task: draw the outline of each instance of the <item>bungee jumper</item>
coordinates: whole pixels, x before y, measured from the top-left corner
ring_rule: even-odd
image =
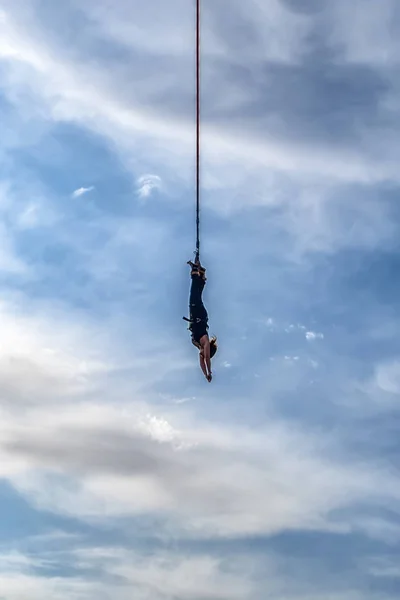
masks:
[[[191,283],[189,303],[189,310],[190,318],[182,317],[190,323],[188,328],[191,332],[192,342],[199,350],[199,356],[200,366],[208,382],[212,381],[211,359],[215,354],[217,350],[217,337],[208,338],[208,314],[202,299],[202,294],[206,281],[205,275],[206,271],[200,262],[200,0],[196,0],[196,243],[195,262],[187,261],[191,268]]]
[[[217,350],[217,339],[215,336],[210,339],[208,333],[208,314],[202,299],[202,294],[206,281],[205,275],[206,271],[201,265],[198,257],[196,256],[195,262],[187,261],[191,268],[191,283],[189,303],[190,318],[183,318],[190,323],[188,328],[191,332],[191,337],[193,345],[199,349],[199,360],[201,369],[208,382],[212,381],[211,361]]]

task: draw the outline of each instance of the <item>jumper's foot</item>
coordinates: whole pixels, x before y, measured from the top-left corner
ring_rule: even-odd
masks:
[[[187,264],[191,266],[193,269],[197,269],[202,272],[205,272],[206,270],[205,268],[201,266],[200,262],[194,262],[190,260],[186,262],[188,263]]]
[[[199,264],[201,263],[193,263],[192,261],[188,261],[187,264],[190,265],[192,269],[191,274],[194,275],[194,274],[200,276],[205,280],[206,279],[205,277],[206,269]]]

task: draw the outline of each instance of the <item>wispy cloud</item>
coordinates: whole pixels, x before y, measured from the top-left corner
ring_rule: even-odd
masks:
[[[143,199],[150,197],[154,190],[160,189],[161,184],[161,180],[159,176],[155,175],[144,175],[138,178],[138,196]]]
[[[86,194],[94,190],[95,189],[94,186],[89,186],[91,187],[82,187],[77,189],[72,193],[72,197],[75,198],[77,198]]]
[[[305,334],[306,339],[309,341],[313,341],[319,339],[324,339],[324,335],[322,333],[310,331],[307,331]]]

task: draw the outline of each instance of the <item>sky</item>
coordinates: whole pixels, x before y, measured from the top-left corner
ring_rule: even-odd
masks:
[[[0,2],[0,599],[14,600],[396,600],[400,593],[400,505],[399,454],[400,342],[399,293],[400,7],[396,0],[204,0],[202,14],[202,81],[201,244],[208,278],[204,298],[219,346],[210,385],[203,376],[185,324],[190,281],[187,263],[195,248],[194,1],[184,0],[11,0]]]

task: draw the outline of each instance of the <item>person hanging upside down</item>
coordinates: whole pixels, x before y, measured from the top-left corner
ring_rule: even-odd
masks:
[[[189,302],[190,314],[190,324],[189,329],[191,332],[192,343],[199,349],[199,358],[200,366],[204,375],[209,382],[212,382],[211,359],[215,354],[217,350],[217,337],[212,337],[210,341],[208,334],[208,314],[202,300],[202,294],[206,280],[205,274],[206,270],[201,266],[199,259],[196,258],[195,262],[187,261],[191,268],[191,285]]]

